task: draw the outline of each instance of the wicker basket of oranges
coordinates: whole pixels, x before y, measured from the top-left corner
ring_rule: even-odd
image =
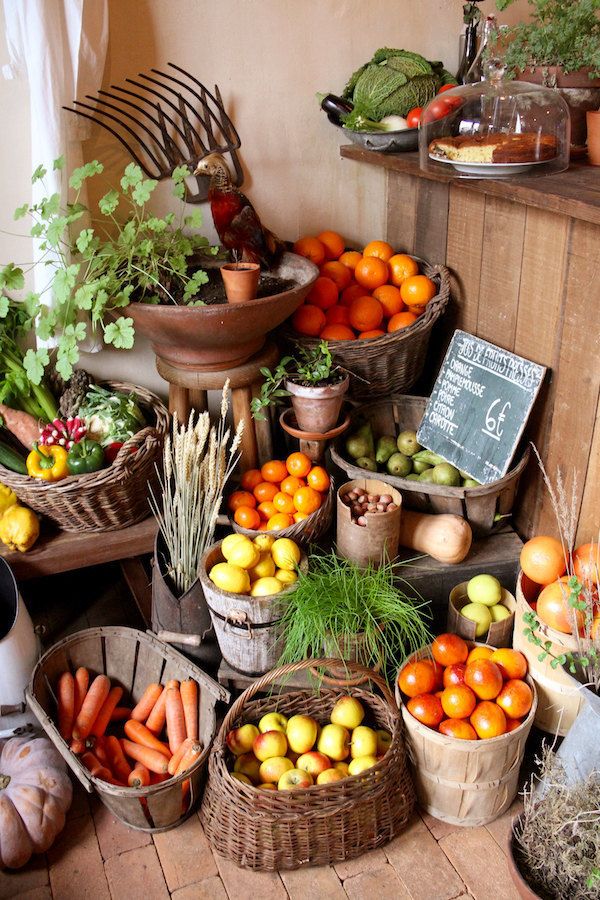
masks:
[[[271,533],[278,538],[288,537],[305,546],[317,540],[327,532],[332,523],[334,485],[323,466],[314,465],[303,452],[294,452],[284,460],[269,460],[259,469],[249,469],[242,475],[239,486],[228,498],[227,504],[232,526],[236,532],[248,535],[253,538],[262,533]]]
[[[344,249],[344,240],[334,232],[323,232],[317,237],[302,237],[294,246],[294,251],[309,258],[320,267],[320,273],[305,301],[282,328],[282,335],[288,346],[314,347],[321,339],[329,340],[336,362],[358,377],[351,379],[350,394],[360,400],[408,392],[423,372],[431,329],[444,310],[450,297],[450,274],[444,266],[434,265],[404,253],[397,253],[386,241],[372,241],[361,251]]]

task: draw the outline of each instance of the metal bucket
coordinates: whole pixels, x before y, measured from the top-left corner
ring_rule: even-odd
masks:
[[[25,701],[25,691],[39,655],[39,647],[30,616],[19,593],[14,576],[7,562],[0,556],[0,739],[20,733],[37,724],[34,715],[27,709]]]

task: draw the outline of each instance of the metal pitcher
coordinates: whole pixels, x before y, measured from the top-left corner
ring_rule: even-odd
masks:
[[[15,578],[7,562],[0,556],[0,739],[24,732],[36,725],[36,719],[26,706],[25,699],[25,690],[39,656],[39,644],[31,619],[18,590]]]

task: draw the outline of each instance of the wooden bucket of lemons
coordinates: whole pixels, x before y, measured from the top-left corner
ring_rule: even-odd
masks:
[[[283,636],[280,622],[287,598],[294,589],[298,571],[308,571],[308,561],[306,556],[291,539],[276,539],[269,535],[260,535],[254,539],[235,533],[209,548],[201,561],[199,575],[222,656],[231,668],[250,676],[258,676],[274,668],[283,651]]]

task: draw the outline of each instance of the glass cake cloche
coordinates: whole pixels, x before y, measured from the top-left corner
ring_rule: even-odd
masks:
[[[570,117],[567,104],[555,90],[525,82],[505,80],[505,68],[501,60],[493,59],[487,63],[485,80],[451,89],[437,95],[423,110],[419,127],[420,167],[426,171],[441,171],[461,177],[484,178],[510,177],[516,175],[537,175],[560,172],[569,167]]]

